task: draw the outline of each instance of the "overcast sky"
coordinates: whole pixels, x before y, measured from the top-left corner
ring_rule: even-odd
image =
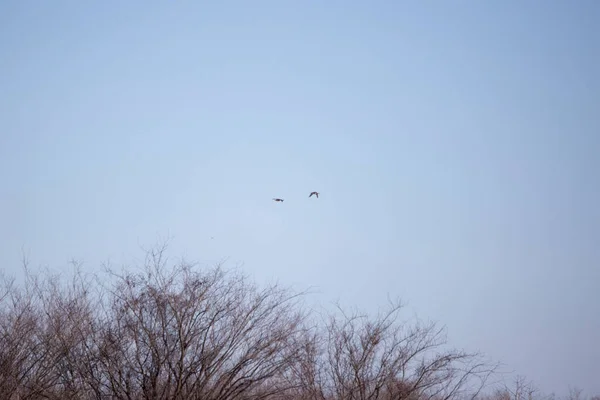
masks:
[[[81,259],[89,269],[97,269],[102,261],[131,262],[160,237],[172,236],[171,253],[209,264],[225,258],[255,278],[317,289],[323,304],[339,298],[343,303],[374,311],[389,295],[409,302],[408,312],[446,324],[452,344],[484,352],[549,391],[565,392],[570,384],[600,394],[600,34],[600,2],[592,0],[564,1],[222,1],[38,1],[6,0],[0,2],[0,265],[3,270],[18,274],[21,249],[28,251],[32,264],[67,270],[69,258]],[[322,193],[318,199],[307,197],[313,189]]]

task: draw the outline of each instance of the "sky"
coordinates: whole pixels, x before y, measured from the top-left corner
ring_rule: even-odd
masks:
[[[581,387],[588,395],[600,393],[600,105],[600,3],[594,0],[564,1],[287,1],[107,1],[98,2],[1,0],[0,13],[0,270],[19,275],[22,250],[34,265],[68,271],[70,258],[82,261],[87,269],[99,269],[102,262],[135,263],[160,238],[171,237],[170,253],[209,265],[225,260],[261,282],[275,281],[302,289],[312,287],[324,305],[334,301],[372,311],[385,304],[389,295],[406,301],[408,312],[446,325],[451,344],[489,355],[549,392],[566,393],[569,385]],[[320,191],[320,198],[307,198],[310,191]]]

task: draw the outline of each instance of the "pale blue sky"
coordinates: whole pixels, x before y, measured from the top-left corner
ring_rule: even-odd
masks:
[[[5,271],[18,272],[21,247],[30,252],[32,263],[66,269],[69,258],[82,259],[91,270],[109,257],[119,263],[141,255],[139,245],[151,245],[160,236],[174,236],[170,252],[208,263],[227,257],[258,280],[273,279],[300,287],[316,286],[324,303],[335,299],[373,311],[389,295],[402,297],[419,316],[446,323],[453,344],[484,352],[537,382],[546,391],[564,392],[569,384],[600,393],[600,144],[600,1],[297,1],[209,2],[105,1],[97,2],[0,0],[0,264]],[[313,189],[321,192],[320,199],[306,198]],[[284,197],[284,204],[272,202],[271,197]]]

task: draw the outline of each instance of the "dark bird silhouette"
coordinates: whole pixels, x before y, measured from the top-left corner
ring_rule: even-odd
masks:
[[[285,199],[277,198],[273,198],[274,201],[279,202],[283,202],[284,200]]]
[[[319,193],[315,191],[314,191],[310,193],[309,198],[313,196],[314,195],[316,195],[317,199],[319,197]]]

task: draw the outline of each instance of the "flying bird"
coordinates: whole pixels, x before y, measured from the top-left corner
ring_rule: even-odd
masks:
[[[274,201],[279,202],[283,202],[284,200],[285,199],[277,198],[273,198]]]
[[[315,191],[314,191],[310,193],[309,198],[313,196],[314,195],[316,195],[317,199],[319,197],[319,193]]]

